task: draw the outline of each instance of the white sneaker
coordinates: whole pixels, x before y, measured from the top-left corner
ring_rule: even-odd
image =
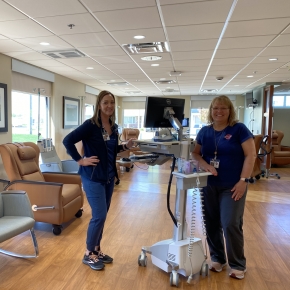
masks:
[[[224,267],[228,264],[224,263],[226,264],[222,264],[218,262],[213,262],[213,260],[209,266],[209,269],[214,272],[220,272],[223,270],[223,266]]]
[[[231,269],[230,273],[229,274],[230,277],[238,279],[244,279],[244,273],[246,273],[247,269],[243,270],[241,270]]]

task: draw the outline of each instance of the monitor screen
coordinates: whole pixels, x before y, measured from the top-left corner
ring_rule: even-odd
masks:
[[[144,127],[147,128],[167,128],[172,126],[169,120],[163,117],[164,112],[164,108],[171,107],[174,111],[174,117],[178,119],[181,124],[182,124],[184,109],[185,100],[183,99],[172,98],[158,97],[147,97],[146,100],[145,114]]]
[[[189,127],[189,118],[183,118],[182,123],[182,127]]]
[[[247,93],[246,94],[246,107],[248,107],[248,106],[253,104],[253,92],[252,91]]]

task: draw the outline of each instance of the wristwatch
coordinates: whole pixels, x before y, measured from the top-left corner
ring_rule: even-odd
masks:
[[[248,178],[240,178],[240,180],[248,183],[250,179]]]

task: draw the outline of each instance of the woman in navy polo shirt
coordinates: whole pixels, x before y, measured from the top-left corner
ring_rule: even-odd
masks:
[[[247,189],[248,181],[253,169],[256,156],[255,146],[252,133],[248,129],[243,123],[239,123],[236,119],[235,109],[230,99],[226,96],[220,96],[213,99],[208,112],[208,126],[201,128],[196,139],[196,145],[193,152],[193,158],[199,161],[200,167],[207,171],[213,173],[208,178],[207,186],[203,189],[204,193],[204,199],[205,219],[207,235],[207,241],[209,246],[211,258],[210,270],[220,273],[227,262],[231,268],[229,275],[234,278],[243,279],[246,271],[246,259],[244,255],[243,218]],[[224,237],[226,244],[224,246]]]

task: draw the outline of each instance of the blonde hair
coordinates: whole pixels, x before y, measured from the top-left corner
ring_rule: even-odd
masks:
[[[115,102],[115,97],[111,92],[104,90],[102,91],[101,91],[97,97],[94,114],[92,118],[90,119],[92,123],[96,124],[99,128],[101,126],[100,121],[100,104],[103,98],[107,95],[111,95]],[[114,113],[110,116],[111,126],[115,125],[116,115],[115,116],[115,111],[114,109]]]
[[[222,104],[229,108],[229,115],[228,122],[229,126],[232,126],[238,122],[237,118],[236,117],[236,113],[233,104],[230,99],[226,96],[224,95],[220,95],[222,96],[215,97],[212,101],[210,105],[208,113],[207,120],[209,124],[213,124],[214,122],[213,118],[212,117],[212,111],[213,105],[217,102]]]

